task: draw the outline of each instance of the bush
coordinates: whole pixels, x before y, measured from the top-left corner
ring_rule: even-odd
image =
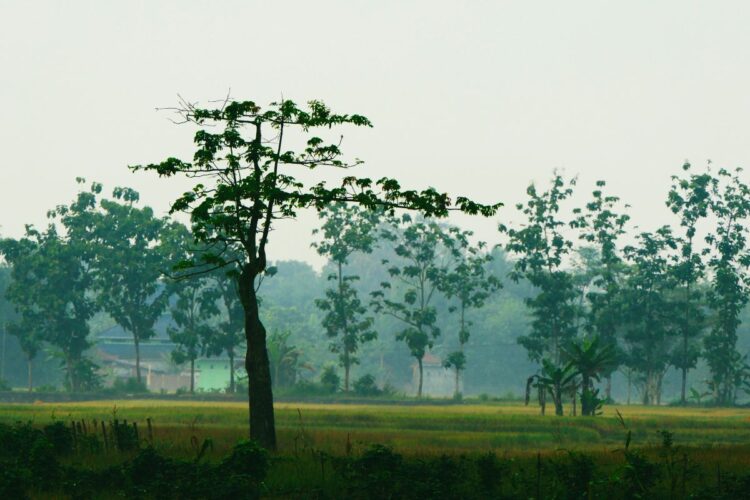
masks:
[[[384,392],[380,389],[379,389],[375,382],[375,378],[372,374],[367,374],[357,379],[353,384],[353,388],[356,395],[368,397],[381,395]]]
[[[46,438],[52,446],[55,453],[59,456],[70,455],[74,450],[74,438],[72,430],[61,421],[57,421],[52,424],[48,425],[43,428],[43,432]]]
[[[0,379],[0,391],[11,391],[12,389],[4,379]]]
[[[321,397],[330,396],[332,393],[331,387],[326,385],[305,380],[300,380],[290,387],[277,388],[273,393],[278,396],[295,397]]]
[[[339,390],[341,381],[339,376],[336,372],[336,370],[334,366],[329,365],[324,368],[320,378],[320,382],[322,386],[326,388],[329,393],[334,393]]]
[[[134,377],[130,377],[126,379],[117,378],[112,387],[115,392],[121,394],[126,394],[145,393],[149,392],[145,382],[140,382]]]

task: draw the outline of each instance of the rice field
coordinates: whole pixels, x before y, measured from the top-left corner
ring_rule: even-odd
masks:
[[[263,498],[384,498],[394,496],[408,498],[640,498],[741,498],[750,478],[750,409],[726,408],[608,406],[600,417],[540,416],[537,409],[517,403],[500,403],[443,405],[427,404],[339,404],[277,403],[276,410],[279,450],[271,456],[269,469],[259,486]],[[0,404],[0,424],[30,423],[39,429],[59,421],[81,439],[74,452],[59,459],[69,479],[58,477],[44,489],[25,486],[31,498],[72,498],[70,491],[81,497],[99,498],[172,488],[188,488],[171,496],[178,499],[208,474],[222,474],[237,442],[247,436],[247,407],[244,403],[141,400],[111,400],[91,402],[15,404]],[[108,422],[111,434],[113,421],[137,423],[140,444],[136,449],[112,448],[112,436],[97,435],[102,422]],[[33,459],[28,468],[0,477],[0,490],[8,497],[9,480],[35,474]],[[397,455],[379,452],[376,444],[388,445]],[[675,440],[666,447],[662,430],[669,431]],[[630,448],[625,447],[626,435],[631,434]],[[146,459],[156,464],[138,468]],[[74,432],[71,422],[81,424]]]
[[[616,405],[606,407],[602,415],[590,418],[538,414],[538,408],[517,403],[502,403],[443,405],[396,405],[280,403],[275,405],[280,453],[292,453],[305,446],[336,455],[375,443],[390,445],[399,453],[413,456],[494,452],[505,455],[520,455],[561,450],[593,451],[610,451],[622,446],[627,431],[615,412],[620,412],[636,446],[656,446],[660,439],[656,431],[667,430],[674,433],[676,445],[718,450],[737,447],[750,450],[750,408],[655,407]],[[56,420],[135,420],[143,429],[147,418],[153,422],[154,441],[162,448],[178,454],[189,453],[196,440],[210,439],[219,455],[247,435],[247,407],[244,403],[136,400],[95,402],[12,404],[0,404],[0,422],[9,423],[21,421],[44,425]]]

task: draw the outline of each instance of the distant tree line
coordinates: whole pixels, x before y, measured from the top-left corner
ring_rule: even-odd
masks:
[[[527,401],[534,387],[543,411],[549,397],[560,415],[567,398],[586,415],[593,415],[609,397],[612,373],[623,369],[646,403],[661,404],[663,377],[670,366],[682,372],[681,402],[686,402],[687,375],[702,358],[711,370],[707,388],[716,404],[734,404],[750,378],[747,360],[737,347],[741,313],[747,304],[748,273],[747,226],[750,198],[738,171],[694,172],[687,163],[666,197],[677,223],[645,233],[631,230],[626,209],[601,181],[583,207],[569,207],[576,182],[556,174],[548,188],[528,187],[526,201],[517,206],[522,223],[500,225],[501,243],[493,247],[474,241],[472,234],[440,221],[452,211],[492,217],[502,204],[485,205],[427,188],[420,191],[403,189],[396,179],[346,176],[333,188],[322,181],[309,185],[291,174],[298,169],[349,168],[362,162],[343,160],[339,139],[327,140],[312,133],[344,125],[371,127],[364,116],[336,114],[318,100],[301,107],[286,99],[263,108],[252,101],[227,101],[206,109],[184,101],[174,110],[182,122],[195,126],[195,154],[190,162],[171,157],[161,162],[130,167],[168,177],[181,176],[196,180],[192,188],[172,202],[170,213],[183,212],[190,216],[190,228],[138,206],[139,194],[128,188],[116,188],[111,199],[101,198],[102,186],[95,183],[69,204],[52,209],[45,230],[28,226],[25,237],[0,241],[0,251],[12,272],[6,295],[16,310],[7,331],[17,337],[29,363],[45,345],[61,360],[68,389],[91,390],[98,384],[96,365],[89,356],[91,321],[103,312],[133,336],[136,380],[141,383],[140,344],[153,336],[155,321],[168,309],[175,323],[168,333],[177,345],[173,358],[192,367],[199,356],[245,352],[251,436],[270,449],[275,447],[272,386],[291,379],[303,356],[284,331],[267,332],[265,323],[287,314],[279,308],[263,310],[261,283],[275,273],[266,250],[275,221],[295,218],[300,209],[315,209],[324,220],[314,242],[319,253],[328,259],[328,289],[312,298],[320,324],[344,373],[343,390],[350,390],[352,370],[366,346],[379,341],[377,325],[386,317],[392,333],[418,367],[417,396],[423,396],[423,359],[447,330],[456,332],[442,362],[454,372],[456,398],[467,366],[475,321],[503,288],[522,287],[525,307],[516,320],[525,331],[517,340],[539,369],[527,379]],[[377,286],[366,289],[350,266],[355,262],[381,278]],[[294,136],[304,146],[292,151],[284,144]],[[500,248],[511,261],[494,262]],[[604,395],[594,384],[604,378]]]
[[[467,362],[464,347],[470,340],[471,312],[499,290],[501,279],[531,284],[532,291],[524,300],[531,316],[529,332],[517,339],[540,369],[527,382],[527,397],[536,388],[543,413],[548,397],[561,415],[565,399],[572,400],[574,413],[579,400],[582,415],[593,415],[611,396],[611,377],[617,369],[626,372],[629,387],[636,385],[645,404],[661,404],[664,373],[671,367],[681,372],[680,403],[688,402],[687,375],[702,357],[711,372],[705,389],[716,404],[733,405],[741,393],[750,391],[750,365],[737,345],[741,311],[747,303],[750,259],[746,242],[750,197],[738,171],[710,170],[697,173],[686,163],[682,175],[675,176],[665,204],[680,224],[645,232],[628,233],[630,218],[618,197],[606,193],[606,184],[601,180],[583,208],[568,207],[576,182],[556,174],[546,191],[530,185],[527,202],[517,205],[523,222],[499,227],[506,241],[499,246],[515,257],[508,276],[493,275],[488,269],[493,256],[484,243],[470,244],[471,233],[426,219],[384,217],[375,223],[374,214],[335,206],[321,213],[323,222],[318,250],[336,265],[329,279],[335,284],[317,304],[325,314],[323,323],[345,374],[344,391],[349,390],[349,372],[359,345],[374,339],[372,313],[396,318],[395,339],[403,342],[419,367],[418,398],[422,392],[422,360],[441,332],[434,303],[438,294],[445,296],[442,305],[457,314],[458,349],[444,357],[445,366],[456,370],[455,395],[459,396],[459,377]],[[392,258],[380,261],[389,277],[370,293],[370,312],[351,285],[359,276],[344,274],[347,258],[357,251],[368,256],[374,246],[390,246]],[[605,382],[603,395],[594,384],[602,378]]]
[[[313,232],[314,247],[328,259],[327,290],[311,289],[311,308],[296,320],[272,302],[262,312],[275,329],[269,338],[269,358],[275,387],[289,386],[299,380],[299,370],[318,370],[289,336],[307,317],[322,329],[343,372],[342,391],[352,390],[351,370],[358,362],[361,348],[386,334],[378,318],[388,317],[387,334],[402,344],[418,368],[417,397],[422,395],[422,361],[437,339],[454,331],[453,350],[442,348],[444,366],[454,371],[454,396],[460,397],[460,376],[471,361],[466,352],[475,318],[504,284],[525,283],[529,327],[517,340],[540,369],[527,382],[527,399],[535,388],[543,412],[548,400],[561,415],[567,399],[584,415],[594,415],[603,402],[611,399],[611,376],[620,369],[645,403],[661,404],[663,378],[670,366],[681,373],[680,402],[688,401],[687,375],[702,357],[711,372],[703,394],[718,404],[733,404],[750,386],[750,367],[737,345],[737,332],[747,300],[747,187],[736,172],[706,170],[698,174],[687,164],[681,175],[675,176],[666,203],[680,224],[631,235],[626,207],[599,182],[584,207],[568,207],[576,182],[556,174],[546,191],[530,185],[527,202],[517,205],[523,222],[498,227],[506,242],[493,248],[473,240],[472,233],[428,218],[394,215],[335,202],[320,212],[321,227]],[[70,391],[91,390],[100,384],[96,361],[86,354],[92,347],[90,325],[94,314],[104,313],[133,336],[136,379],[141,381],[139,345],[154,336],[154,324],[162,314],[169,313],[174,323],[167,332],[176,346],[172,360],[190,367],[192,387],[195,362],[200,356],[225,355],[231,359],[230,392],[236,388],[235,359],[244,348],[243,317],[232,269],[211,270],[180,279],[170,279],[183,262],[195,262],[205,250],[183,225],[138,206],[138,193],[129,188],[115,188],[110,199],[101,197],[102,186],[94,183],[71,203],[49,211],[50,223],[44,231],[29,226],[24,238],[1,240],[0,250],[10,268],[6,296],[16,309],[13,321],[6,321],[6,331],[17,338],[29,365],[44,347],[59,359]],[[364,284],[350,268],[352,259],[381,269],[381,281]],[[499,247],[513,257],[504,273],[492,267]]]

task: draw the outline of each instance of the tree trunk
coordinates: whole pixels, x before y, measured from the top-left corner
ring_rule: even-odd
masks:
[[[350,362],[350,357],[348,341],[348,334],[349,336],[346,312],[344,305],[344,293],[343,268],[343,264],[340,260],[338,263],[338,277],[339,309],[339,315],[343,329],[341,333],[342,337],[343,353],[343,361],[345,373],[344,388],[344,392],[349,392]]]
[[[661,374],[657,374],[656,381],[655,396],[656,394],[656,405],[659,406],[661,405],[661,399],[663,383],[663,373]]]
[[[540,412],[542,416],[544,416],[546,412],[546,389],[539,386],[538,391],[538,396],[540,407]]]
[[[194,395],[194,390],[195,370],[194,365],[196,360],[192,359],[190,361],[190,393]]]
[[[458,368],[456,368],[455,371],[455,384],[454,395],[454,399],[458,399],[460,393],[459,388],[459,382],[460,372]]]
[[[136,369],[136,379],[139,385],[142,379],[141,380],[140,358],[140,354],[139,335],[135,333],[133,334],[134,341]]]
[[[33,377],[32,362],[32,358],[28,358],[27,362],[28,366],[28,392],[33,392]]]
[[[682,370],[681,393],[681,397],[680,401],[681,405],[686,405],[686,387],[687,371],[687,367],[683,366]]]
[[[256,274],[246,267],[242,272],[239,278],[239,289],[245,317],[245,334],[247,343],[245,364],[248,377],[249,414],[250,438],[256,441],[263,447],[270,450],[276,450],[276,439],[274,415],[272,386],[269,361],[266,344],[266,330],[259,317],[258,301],[254,285]]]
[[[418,384],[417,398],[421,398],[422,396],[423,382],[423,361],[422,357],[418,358],[417,357],[419,373]]]
[[[606,387],[605,391],[607,402],[613,401],[612,400],[611,394],[612,386],[612,376],[611,374],[607,376],[606,381]]]
[[[589,416],[593,414],[593,409],[591,408],[591,404],[590,397],[584,397],[587,396],[591,396],[586,391],[590,391],[591,382],[588,376],[583,376],[581,384],[581,412],[582,416]]]
[[[577,394],[575,390],[573,391],[572,400],[572,416],[577,416]],[[583,401],[582,404],[582,413],[585,415],[583,408]]]
[[[631,405],[631,397],[632,379],[631,370],[628,370],[627,379],[627,405]]]
[[[233,349],[228,349],[227,352],[229,360],[230,366],[230,377],[229,392],[234,394],[235,390],[235,377],[234,358],[234,354]]]
[[[67,375],[71,392],[78,392],[78,381],[75,372],[74,368],[75,364],[73,359],[69,356],[67,356],[66,361]]]
[[[683,350],[681,390],[681,394],[680,405],[686,405],[686,383],[688,367],[687,369],[688,349],[688,337],[690,330],[690,283],[688,282],[686,286],[685,316],[685,328],[683,332]]]
[[[344,383],[344,392],[349,392],[350,367],[350,364],[348,360],[348,352],[344,361],[345,378]]]
[[[555,403],[555,412],[556,416],[563,416],[564,412],[564,411],[561,392],[558,388],[557,393],[558,394],[553,395],[554,405]]]

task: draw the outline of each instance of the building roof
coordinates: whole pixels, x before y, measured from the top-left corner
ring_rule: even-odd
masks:
[[[102,353],[104,358],[135,359],[135,349],[132,334],[118,324],[97,334],[95,338],[96,347]],[[176,346],[170,339],[168,333],[168,328],[176,326],[170,315],[165,314],[158,319],[154,326],[155,335],[151,338],[140,342],[140,348],[141,360],[161,360],[169,357]]]
[[[132,333],[126,330],[121,325],[115,325],[95,335],[97,343],[103,342],[128,340],[132,342]],[[160,340],[170,342],[169,336],[167,331],[169,327],[177,327],[170,314],[164,314],[157,319],[154,328],[155,335],[151,340]]]

